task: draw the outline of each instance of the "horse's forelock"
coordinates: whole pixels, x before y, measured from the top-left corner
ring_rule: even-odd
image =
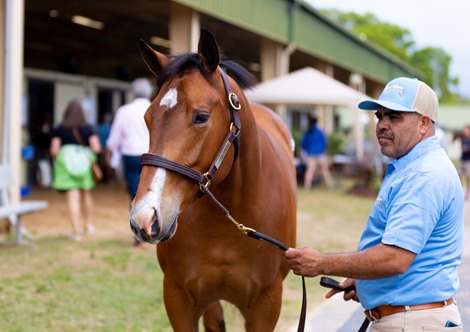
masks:
[[[197,68],[207,80],[207,75],[204,70],[201,62],[197,54],[193,53],[188,53],[181,55],[172,57],[172,61],[165,67],[163,69],[158,78],[157,83],[157,92],[162,87],[165,82],[169,81],[175,77],[179,75],[183,75],[186,70],[193,67]]]
[[[205,70],[201,61],[196,53],[189,53],[172,57],[172,61],[165,67],[164,67],[157,80],[157,93],[163,85],[166,82],[179,75],[183,75],[186,70],[194,67],[198,69],[205,79],[209,81],[208,73]],[[251,87],[257,83],[256,77],[252,74],[240,64],[232,60],[222,60],[220,66],[226,70],[228,75],[232,77],[243,89]]]

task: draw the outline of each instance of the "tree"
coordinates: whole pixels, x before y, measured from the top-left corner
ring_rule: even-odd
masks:
[[[457,102],[459,97],[448,88],[453,87],[455,92],[458,84],[458,78],[454,78],[450,77],[449,69],[451,60],[451,56],[447,54],[444,50],[440,48],[427,47],[422,49],[421,49],[414,52],[411,59],[411,63],[414,67],[419,68],[424,75],[423,80],[432,86],[436,93],[440,98],[442,102]]]
[[[440,98],[442,102],[449,102],[458,100],[458,95],[452,92],[458,86],[458,78],[450,76],[450,71],[449,69],[452,57],[441,48],[427,47],[420,49],[416,49],[416,44],[410,31],[395,24],[380,21],[374,14],[368,13],[363,15],[352,12],[342,12],[335,9],[322,10],[322,13],[341,26],[350,31],[361,39],[374,44],[386,50],[422,72],[424,76],[420,78],[433,88]]]

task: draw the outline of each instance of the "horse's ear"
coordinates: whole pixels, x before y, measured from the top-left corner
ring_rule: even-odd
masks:
[[[141,55],[144,61],[150,70],[154,75],[158,77],[161,71],[170,61],[170,60],[167,56],[156,51],[146,42],[141,38],[139,43]]]
[[[220,60],[220,52],[216,41],[212,33],[208,30],[204,28],[201,28],[200,35],[200,39],[198,45],[198,55],[204,66],[209,72],[214,72],[217,68],[219,64]]]

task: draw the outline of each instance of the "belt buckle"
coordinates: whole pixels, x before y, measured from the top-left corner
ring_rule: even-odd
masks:
[[[365,315],[370,322],[372,322],[379,319],[380,318],[375,317],[373,311],[373,309],[368,309],[370,310],[365,310]]]

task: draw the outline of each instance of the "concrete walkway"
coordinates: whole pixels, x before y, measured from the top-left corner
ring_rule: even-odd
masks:
[[[362,308],[359,303],[351,301],[346,302],[342,300],[342,295],[337,295],[331,299],[327,300],[321,305],[311,311],[307,317],[305,329],[306,332],[356,332],[361,325],[365,317]],[[456,297],[462,318],[463,326],[470,330],[470,244],[468,241],[470,238],[470,202],[465,203],[465,221],[466,245],[462,262],[459,272],[461,285]],[[290,330],[293,332],[297,330],[297,325]]]

